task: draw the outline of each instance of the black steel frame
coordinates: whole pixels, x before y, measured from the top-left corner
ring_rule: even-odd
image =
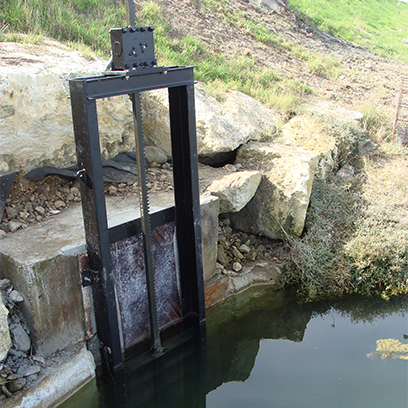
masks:
[[[194,93],[194,76],[193,67],[156,67],[147,70],[131,73],[121,72],[117,75],[109,74],[93,77],[73,79],[69,81],[78,166],[78,175],[81,180],[81,193],[85,232],[95,307],[95,314],[99,339],[101,343],[101,356],[103,361],[111,370],[116,371],[122,367],[123,361],[118,323],[117,303],[115,299],[110,252],[110,244],[133,235],[141,231],[141,220],[137,219],[113,228],[108,228],[102,171],[102,165],[98,126],[96,99],[127,94],[134,96],[135,93],[168,87],[175,200],[175,206],[151,215],[152,228],[170,221],[176,221],[176,236],[178,245],[183,327],[202,326],[205,322],[200,212],[198,180]]]

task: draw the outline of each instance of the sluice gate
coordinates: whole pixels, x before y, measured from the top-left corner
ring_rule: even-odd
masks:
[[[201,327],[205,322],[201,237],[194,96],[194,72],[191,66],[159,67],[154,56],[153,27],[129,27],[111,30],[112,56],[110,69],[99,76],[69,80],[78,167],[78,176],[81,181],[81,194],[89,267],[83,274],[83,284],[92,286],[95,309],[95,315],[102,360],[113,371],[120,370],[127,352],[139,344],[149,340],[155,356],[162,354],[161,333],[170,327],[177,326],[184,330],[194,326]],[[97,100],[128,94],[132,102],[138,170],[140,205],[140,217],[115,227],[108,227],[98,125]],[[164,88],[168,88],[170,126],[175,205],[156,212],[150,212],[147,185],[140,93]]]

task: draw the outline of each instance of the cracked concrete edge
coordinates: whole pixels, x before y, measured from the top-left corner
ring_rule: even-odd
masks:
[[[43,379],[35,386],[22,391],[11,398],[1,402],[2,408],[53,408],[58,406],[95,377],[95,363],[92,353],[84,347],[73,356],[71,356],[61,363],[50,368],[45,374]]]

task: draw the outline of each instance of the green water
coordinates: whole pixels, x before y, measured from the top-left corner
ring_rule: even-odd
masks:
[[[382,359],[379,355],[367,356],[376,351],[376,340],[392,338],[405,343],[404,334],[408,336],[407,297],[386,302],[378,299],[354,298],[308,304],[298,304],[290,294],[282,292],[276,293],[266,287],[252,289],[239,296],[231,298],[207,311],[206,333],[196,333],[193,337],[179,341],[178,345],[167,344],[168,351],[161,359],[153,360],[149,357],[128,363],[123,375],[108,383],[102,379],[94,380],[60,407],[65,408],[111,408],[115,407],[190,408],[201,407],[214,408],[291,407],[404,408],[408,407],[408,361],[399,359]]]

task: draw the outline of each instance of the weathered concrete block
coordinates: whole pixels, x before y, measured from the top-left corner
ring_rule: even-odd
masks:
[[[204,281],[210,279],[216,272],[217,247],[218,229],[219,203],[219,199],[211,196],[201,196],[200,201],[201,211],[200,209],[201,220],[202,242],[203,269]]]
[[[25,300],[21,303],[23,312],[28,321],[34,346],[41,355],[48,355],[85,339],[90,327],[85,327],[85,322],[89,322],[89,305],[87,309],[87,316],[84,315],[83,298],[77,257],[85,251],[85,241],[80,203],[43,222],[6,235],[1,241],[0,254],[0,268],[4,277],[8,278],[23,296]],[[202,246],[204,270],[204,279],[208,279],[215,273],[218,226],[219,198],[209,195],[201,197],[201,214]],[[125,199],[121,197],[107,197],[108,223],[111,226],[126,222],[139,216],[137,205],[135,206],[134,197],[130,196]],[[174,194],[170,192],[162,192],[151,197],[151,210],[153,211],[174,205]]]
[[[10,279],[23,295],[25,300],[21,303],[21,307],[30,327],[32,339],[36,350],[39,354],[47,356],[58,350],[83,340],[84,334],[83,313],[79,272],[76,257],[57,256],[50,259],[46,259],[33,263],[8,256],[3,253],[0,257],[0,264],[3,275]]]

